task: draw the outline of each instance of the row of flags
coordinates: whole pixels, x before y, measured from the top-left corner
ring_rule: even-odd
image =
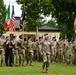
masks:
[[[9,5],[7,10],[6,17],[4,24],[4,30],[7,30],[10,23],[10,5]]]
[[[15,17],[14,9],[14,5],[12,5],[12,14],[10,19],[10,5],[9,5],[7,10],[6,17],[4,24],[4,30],[7,30],[9,28],[10,31],[15,31],[16,20]],[[25,19],[25,12],[23,8],[22,14],[20,19],[20,23],[19,27],[20,25],[19,29],[22,30],[23,30],[23,23]]]
[[[9,4],[8,8],[5,21],[4,24],[4,30],[7,30],[9,28],[10,31],[15,31],[15,27],[16,23],[15,17],[14,14],[15,16],[14,11],[14,5],[12,5],[12,11],[11,20],[10,17],[10,6]]]
[[[23,25],[25,24],[23,24],[25,20],[25,12],[24,8],[23,8],[20,20],[20,29],[19,27],[20,31],[24,30],[23,26],[24,27]]]
[[[15,27],[16,23],[14,10],[14,4],[12,7],[12,16],[11,17],[9,30],[14,31],[15,31]]]

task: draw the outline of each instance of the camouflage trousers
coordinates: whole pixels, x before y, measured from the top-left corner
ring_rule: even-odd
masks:
[[[38,60],[39,56],[38,50],[34,50],[33,56],[34,54],[33,58],[34,56],[34,60]]]
[[[25,62],[25,49],[21,49],[20,51],[19,49],[19,65],[20,65],[24,66]],[[18,55],[17,54],[17,56],[18,56]],[[17,59],[18,61],[18,58]]]
[[[19,65],[19,53],[18,49],[15,50],[16,58],[16,65]]]
[[[42,68],[44,69],[45,67],[47,71],[48,70],[50,62],[50,53],[49,52],[47,53],[43,53],[43,63]]]
[[[72,59],[72,58],[71,54],[66,54],[66,60],[67,64],[70,64]]]
[[[13,66],[14,64],[14,59],[15,53],[15,49],[12,49],[13,59]]]
[[[58,50],[58,57],[57,55],[58,62],[62,62],[63,58],[63,53],[62,49],[60,50]]]
[[[73,53],[72,56],[72,64],[76,66],[76,53]]]
[[[33,52],[28,52],[27,50],[26,55],[26,61],[28,65],[30,61],[30,65],[31,64],[33,59]]]
[[[56,50],[54,49],[52,49],[51,56],[51,60],[52,62],[55,61],[56,54]]]
[[[4,49],[0,49],[1,55],[1,65],[4,65],[5,61],[5,53]]]

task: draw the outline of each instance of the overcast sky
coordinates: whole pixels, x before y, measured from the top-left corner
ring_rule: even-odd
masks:
[[[6,7],[7,9],[10,1],[10,5],[11,9],[10,7],[11,12],[10,10],[11,14],[12,12],[12,4],[14,4],[15,13],[15,17],[16,16],[20,17],[22,12],[21,13],[20,7],[21,9],[21,5],[18,5],[15,1],[17,0],[4,0],[5,5],[6,3]],[[47,21],[51,19],[51,14],[50,16],[45,18]]]
[[[11,11],[12,13],[12,4],[14,4],[15,14],[15,16],[19,16],[20,18],[21,14],[21,9],[20,11],[21,5],[18,5],[15,1],[17,0],[4,0],[5,5],[6,3],[6,7],[7,9],[10,1],[10,8],[11,6],[10,11],[11,9],[10,13]]]

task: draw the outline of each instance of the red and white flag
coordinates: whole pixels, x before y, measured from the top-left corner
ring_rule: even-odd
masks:
[[[10,31],[15,31],[15,27],[16,23],[14,12],[14,4],[12,7],[12,14],[11,18],[10,25],[9,27]]]

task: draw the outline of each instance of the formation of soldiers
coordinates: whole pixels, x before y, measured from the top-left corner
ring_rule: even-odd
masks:
[[[16,66],[25,66],[25,64],[27,65],[31,65],[32,67],[33,63],[32,64],[33,60],[36,61],[43,61],[42,69],[43,73],[45,69],[47,73],[48,71],[48,70],[50,62],[55,63],[53,62],[58,62],[60,63],[65,62],[69,68],[70,64],[76,65],[76,41],[71,42],[73,43],[69,42],[68,43],[68,38],[65,38],[65,40],[61,40],[63,39],[60,37],[58,42],[54,36],[52,39],[53,40],[50,40],[48,34],[46,34],[45,33],[44,38],[43,40],[42,37],[40,37],[37,39],[32,40],[31,37],[25,38],[24,38],[21,36],[19,36],[19,40],[17,41],[16,42],[16,38],[14,35],[13,40],[14,41],[10,41],[10,37],[7,37],[6,40],[0,35],[0,45],[1,61],[1,66],[4,66],[6,63],[6,66],[11,66],[16,64]]]

